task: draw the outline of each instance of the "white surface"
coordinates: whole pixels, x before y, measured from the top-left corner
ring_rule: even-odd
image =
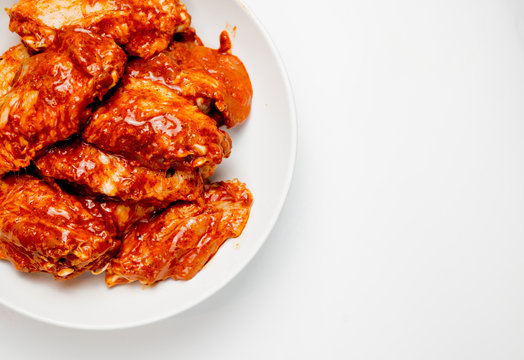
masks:
[[[244,271],[219,293],[198,306],[174,318],[137,329],[96,333],[62,329],[35,322],[5,309],[0,312],[0,341],[3,359],[74,357],[78,359],[108,358],[143,359],[155,358],[204,359],[522,359],[524,355],[524,127],[524,7],[523,1],[489,0],[306,1],[245,0],[268,28],[282,54],[294,86],[299,118],[299,147],[295,177],[282,215],[267,243]]]
[[[231,156],[219,166],[213,178],[217,180],[239,179],[247,184],[255,199],[251,211],[250,219],[241,237],[228,241],[198,275],[190,281],[166,281],[143,292],[139,283],[128,286],[118,286],[110,290],[106,287],[102,276],[96,277],[87,274],[74,281],[65,283],[54,281],[52,277],[44,274],[30,275],[16,272],[8,262],[0,262],[0,276],[3,285],[0,289],[0,303],[47,322],[83,329],[113,329],[140,325],[165,318],[183,311],[213,294],[239,272],[256,253],[270,233],[278,217],[290,185],[296,151],[296,126],[295,109],[289,84],[277,53],[254,17],[242,6],[233,0],[188,0],[186,4],[193,17],[193,24],[206,44],[217,46],[220,32],[233,24],[237,27],[232,40],[236,53],[242,60],[250,73],[255,95],[252,106],[252,114],[246,124],[230,131],[234,146]],[[0,42],[0,49],[6,50],[18,42],[3,38]],[[5,14],[0,20],[0,28],[8,30],[8,18]]]

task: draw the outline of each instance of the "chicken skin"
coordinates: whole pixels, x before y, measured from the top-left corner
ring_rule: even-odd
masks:
[[[227,182],[221,182],[207,185],[205,194],[201,203],[180,202],[173,205],[164,212],[148,221],[140,222],[124,237],[120,251],[110,264],[106,271],[106,285],[111,286],[137,281],[147,286],[171,277],[176,280],[188,280],[194,277],[211,258],[228,238],[240,236],[249,216],[252,196],[245,186],[237,180]]]
[[[21,0],[8,11],[10,18],[10,30],[19,34],[26,45],[36,51],[40,51],[50,46],[59,32],[67,28],[72,27],[88,29],[98,34],[111,37],[131,55],[147,58],[166,49],[174,34],[185,30],[190,26],[191,18],[183,4],[177,0]]]
[[[170,172],[148,169],[144,167],[131,165],[124,157],[110,154],[98,149],[94,146],[80,141],[76,141],[52,148],[42,157],[36,161],[36,165],[44,176],[63,180],[88,187],[92,192],[131,201],[139,201],[159,206],[164,207],[177,200],[196,200],[203,193],[203,181],[197,170],[190,171],[174,170]]]
[[[250,112],[253,93],[252,85],[248,74],[242,62],[235,56],[229,53],[231,45],[227,32],[224,31],[221,36],[221,48],[217,50],[202,46],[199,39],[194,40],[182,38],[183,42],[174,42],[170,45],[169,49],[149,60],[137,60],[133,62],[133,67],[130,76],[134,78],[148,81],[152,80],[169,88],[198,106],[200,110],[216,120],[219,126],[224,124],[229,128],[239,125],[246,120]]]
[[[10,176],[0,181],[0,220],[0,251],[18,270],[26,272],[46,272],[54,275],[55,279],[67,279],[72,278],[86,271],[95,271],[104,267],[117,250],[120,243],[112,238],[101,219],[94,217],[79,199],[62,191],[59,187],[30,176]]]
[[[11,48],[1,56],[0,61],[0,98],[7,94],[11,90],[13,82],[20,66],[30,57],[26,47],[22,44],[20,44]]]
[[[141,203],[129,202],[125,202],[115,199],[98,199],[92,196],[77,196],[89,213],[96,218],[104,222],[107,230],[113,239],[121,240],[126,231],[140,221],[147,221],[156,212],[160,210],[154,206]]]
[[[224,157],[228,157],[231,151],[231,140],[228,134],[217,128],[215,121],[200,111],[198,107],[188,100],[178,95],[176,91],[165,85],[162,78],[148,77],[151,71],[144,67],[141,59],[129,63],[119,88],[108,101],[95,112],[91,121],[83,133],[83,139],[103,150],[122,155],[136,164],[157,170],[180,169],[190,169],[219,164]]]
[[[123,72],[126,60],[126,54],[111,40],[81,29],[65,31],[47,51],[29,58],[21,65],[10,91],[0,98],[0,174],[26,167],[33,158],[43,149],[78,132],[80,126],[89,114],[87,108],[96,98],[100,98],[117,83]]]
[[[141,203],[124,202],[112,199],[104,200],[99,202],[102,214],[108,227],[114,228],[116,232],[116,238],[121,239],[128,230],[137,223],[141,221],[148,221],[157,211],[161,211],[157,207]]]
[[[170,63],[160,65],[174,68],[173,76],[164,80],[173,88],[178,90],[181,95],[194,101],[203,111],[216,119],[220,125],[224,124],[229,128],[235,127],[245,121],[250,114],[253,91],[251,81],[244,65],[240,59],[230,53],[231,43],[228,33],[224,31],[220,34],[221,47],[217,50],[200,45],[199,41],[173,42],[166,53],[170,58]],[[161,76],[163,69],[157,67],[150,70],[154,76]]]

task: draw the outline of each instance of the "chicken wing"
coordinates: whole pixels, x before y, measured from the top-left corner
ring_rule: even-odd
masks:
[[[189,101],[178,95],[176,91],[164,85],[162,79],[144,76],[150,72],[141,66],[141,60],[137,60],[129,64],[119,88],[106,104],[98,109],[83,134],[83,138],[103,150],[122,155],[136,163],[152,169],[165,170],[171,169],[196,168],[220,163],[223,157],[228,157],[231,151],[231,140],[227,133],[217,128],[215,121],[203,113]],[[158,56],[166,57],[165,53]]]
[[[124,237],[120,252],[111,262],[106,272],[106,285],[111,286],[137,281],[149,285],[170,277],[176,280],[188,280],[194,277],[211,258],[228,238],[240,236],[248,220],[252,198],[251,192],[237,180],[208,185],[202,203],[177,203],[158,216],[137,225]]]
[[[230,53],[231,43],[228,33],[224,31],[220,34],[221,45],[218,50],[212,49],[193,42],[172,42],[167,53],[172,61],[177,64],[179,71],[176,77],[170,81],[171,86],[179,88],[182,96],[192,99],[203,111],[216,119],[220,125],[224,124],[229,128],[239,125],[246,120],[250,113],[253,91],[249,75],[244,65],[240,59]]]
[[[64,180],[89,187],[95,193],[118,198],[123,200],[140,201],[164,207],[177,200],[194,200],[201,196],[203,189],[203,181],[198,170],[188,171],[179,170],[167,171],[151,170],[144,167],[134,166],[123,157],[110,154],[98,149],[94,146],[80,141],[76,141],[52,148],[42,157],[36,161],[36,165],[44,176]]]
[[[10,91],[14,80],[19,68],[25,60],[26,61],[30,56],[26,47],[22,44],[20,44],[11,48],[1,56],[0,61],[0,98],[2,97]]]
[[[67,138],[78,131],[82,122],[88,116],[87,107],[96,98],[100,98],[117,83],[123,72],[127,56],[112,40],[92,33],[86,30],[79,29],[64,32],[47,51],[29,58],[21,66],[9,92],[0,98],[0,174],[26,167],[39,151],[56,142]]]
[[[27,175],[25,176],[12,176],[0,181],[0,250],[17,269],[26,272],[47,272],[53,274],[56,279],[70,279],[88,270],[95,271],[104,267],[117,250],[120,244],[110,236],[102,220],[93,216],[77,198],[62,191],[56,186]]]
[[[190,25],[191,19],[184,5],[178,0],[28,0],[21,0],[9,10],[10,22],[10,30],[19,34],[26,45],[36,51],[40,51],[48,47],[53,41],[59,31],[69,27],[85,28],[99,34],[111,37],[119,44],[123,46],[129,54],[142,57],[149,57],[167,48],[175,32],[185,31]]]
[[[217,50],[199,45],[200,41],[173,42],[164,54],[160,54],[149,60],[138,60],[133,63],[132,77],[143,80],[153,80],[168,87],[197,105],[203,112],[217,120],[219,126],[223,124],[231,128],[245,121],[250,114],[253,91],[251,81],[245,67],[238,57],[228,53],[231,47],[228,34],[224,31],[221,35],[221,48]]]

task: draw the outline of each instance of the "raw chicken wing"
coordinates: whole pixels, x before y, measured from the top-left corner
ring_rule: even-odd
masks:
[[[143,57],[147,57],[166,49],[174,33],[186,30],[190,25],[191,19],[184,6],[179,0],[21,0],[8,11],[10,19],[10,30],[19,34],[26,45],[37,51],[41,51],[50,45],[60,31],[70,27],[85,28],[99,34],[111,37],[119,44],[123,46],[130,55]]]
[[[89,114],[87,108],[95,98],[100,98],[117,83],[123,72],[126,60],[125,53],[110,39],[101,37],[81,29],[64,32],[47,51],[29,58],[21,66],[10,91],[0,98],[0,174],[26,167],[39,151],[56,142],[67,138],[77,132],[81,124]]]
[[[253,93],[252,85],[248,74],[241,60],[228,52],[231,46],[228,34],[224,31],[221,35],[221,48],[217,50],[202,46],[199,39],[191,41],[183,38],[184,42],[174,42],[170,45],[169,49],[149,60],[137,60],[133,62],[133,68],[130,74],[133,78],[155,81],[170,88],[178,94],[194,103],[206,114],[217,120],[219,126],[223,124],[230,128],[240,124],[248,118],[250,112]]]
[[[110,286],[138,281],[147,286],[170,277],[177,280],[188,280],[194,277],[218,250],[227,238],[240,236],[249,217],[252,195],[238,179],[233,181],[216,183],[207,186],[202,203],[177,203],[158,216],[146,222],[140,222],[124,238],[120,252],[111,262],[106,272],[106,284]]]
[[[250,112],[253,93],[251,81],[244,65],[240,59],[230,53],[231,44],[228,32],[224,31],[220,35],[221,47],[217,50],[206,47],[194,42],[173,42],[167,53],[172,63],[176,64],[176,77],[166,80],[171,86],[179,90],[182,96],[191,99],[206,113],[218,120],[220,125],[224,124],[229,128],[239,125],[246,120]],[[162,69],[150,70],[154,74]]]
[[[27,175],[25,176],[10,176],[0,182],[0,250],[17,269],[26,272],[47,272],[53,274],[56,279],[70,279],[88,270],[95,271],[104,267],[119,247],[119,241],[115,241],[108,232],[103,221],[93,216],[79,199],[64,192],[56,186]]]
[[[161,78],[148,77],[149,69],[142,67],[142,59],[130,63],[122,80],[121,85],[114,95],[96,111],[90,123],[84,131],[83,138],[101,149],[124,156],[135,163],[154,169],[169,170],[167,169],[197,168],[207,165],[218,164],[231,153],[231,140],[228,134],[217,128],[215,121],[200,111],[198,107],[188,100],[178,95],[176,91],[165,85]]]
[[[118,198],[124,200],[141,201],[164,207],[177,200],[196,200],[203,191],[203,181],[197,170],[188,171],[174,170],[169,172],[157,170],[151,170],[144,167],[131,165],[124,157],[110,154],[98,149],[94,146],[80,141],[73,142],[52,148],[41,158],[36,161],[37,166],[44,176],[64,180],[89,187],[95,193]]]

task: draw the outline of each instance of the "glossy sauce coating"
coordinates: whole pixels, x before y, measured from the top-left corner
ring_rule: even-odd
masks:
[[[56,186],[27,175],[25,176],[10,176],[0,181],[0,249],[19,271],[30,272],[42,271],[53,274],[56,279],[69,279],[89,270],[94,271],[104,267],[117,250],[120,243],[112,238],[103,221],[93,216],[79,199],[64,192]]]
[[[183,4],[177,0],[21,0],[8,11],[10,19],[10,30],[19,34],[26,45],[38,52],[50,46],[60,31],[70,27],[85,28],[101,35],[109,36],[125,48],[128,53],[134,56],[149,57],[165,49],[168,45],[174,33],[184,31],[190,26],[191,18]]]
[[[160,209],[154,206],[140,203],[126,202],[115,199],[99,199],[93,196],[76,196],[92,216],[99,219],[104,222],[107,230],[113,239],[121,240],[128,229],[140,221],[146,221],[152,217],[155,212],[160,211]]]
[[[124,202],[115,200],[103,200],[99,202],[101,210],[107,224],[113,224],[109,226],[114,226],[116,230],[116,237],[121,240],[128,230],[138,222],[147,221],[153,216],[153,214],[162,210],[157,207],[141,203]]]
[[[122,155],[135,163],[153,169],[166,170],[170,169],[199,168],[203,166],[219,164],[224,157],[228,157],[231,151],[231,139],[227,133],[217,128],[215,121],[200,111],[196,106],[169,87],[162,84],[161,80],[147,75],[151,73],[142,66],[143,60],[137,60],[129,63],[119,88],[108,101],[95,112],[91,121],[83,133],[83,139],[104,150]],[[137,77],[144,70],[144,76]]]
[[[11,90],[15,77],[21,64],[30,57],[26,47],[22,44],[11,47],[8,51],[3,54],[0,59],[0,97],[2,97]]]
[[[26,167],[33,158],[43,149],[76,133],[88,114],[87,108],[96,98],[100,98],[117,83],[123,72],[126,60],[125,53],[111,40],[80,29],[64,32],[47,51],[29,58],[20,66],[17,76],[13,82],[12,89],[0,99],[0,174]]]
[[[237,180],[232,181],[220,182],[206,186],[206,190],[202,203],[176,203],[161,214],[148,221],[139,223],[124,237],[120,252],[111,262],[106,272],[106,285],[111,286],[139,281],[147,286],[171,277],[176,280],[188,280],[194,277],[211,258],[228,238],[237,237],[242,233],[249,216],[252,196],[245,186]]]
[[[179,200],[197,200],[203,192],[203,182],[202,178],[197,170],[189,171],[175,170],[171,172],[152,170],[139,166],[134,166],[124,157],[110,154],[98,149],[94,146],[81,141],[74,141],[51,149],[42,157],[36,161],[36,165],[44,176],[56,179],[62,179],[77,184],[87,186],[95,193],[118,198],[123,200],[138,201],[165,207],[172,202]]]
[[[221,48],[217,50],[200,45],[198,38],[192,41],[173,42],[167,51],[147,61],[135,61],[130,76],[139,79],[148,79],[168,87],[195,104],[205,113],[216,119],[219,125],[225,124],[229,128],[239,125],[246,120],[250,113],[253,91],[250,78],[243,63],[235,56],[229,53],[232,44],[226,31],[221,33]]]

